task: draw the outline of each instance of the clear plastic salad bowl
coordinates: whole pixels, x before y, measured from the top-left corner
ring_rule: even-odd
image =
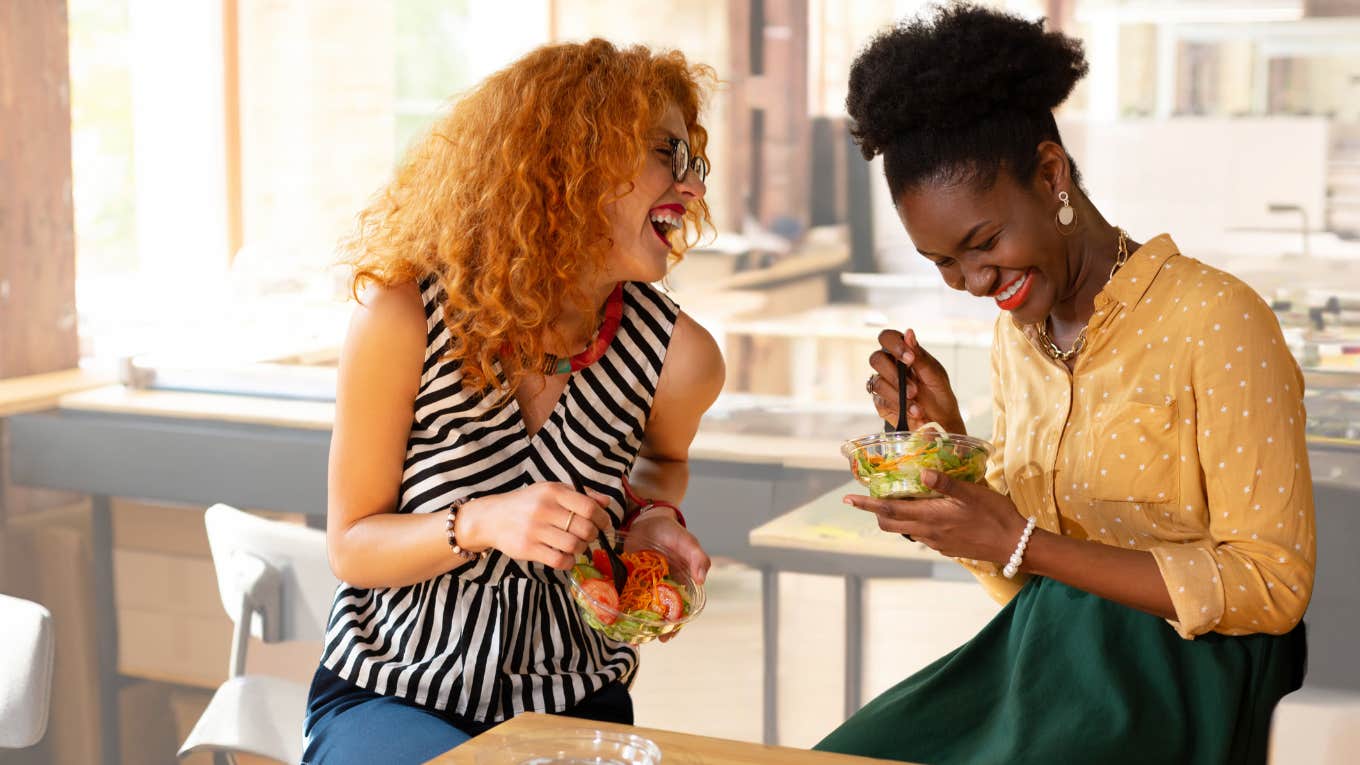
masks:
[[[849,461],[851,471],[859,482],[867,487],[871,496],[881,498],[923,498],[940,496],[923,484],[921,470],[932,469],[956,479],[981,484],[985,479],[987,459],[994,450],[993,444],[981,439],[948,433],[931,424],[914,431],[874,433],[847,441],[842,445],[841,452]]]
[[[481,753],[477,759],[477,765],[660,765],[662,758],[661,750],[652,740],[635,735],[589,729],[523,734],[507,738],[504,743]]]
[[[598,545],[605,543],[603,537],[582,555],[568,574],[573,597],[584,619],[594,630],[615,641],[637,645],[677,631],[701,612],[706,604],[703,586],[694,582],[685,566],[672,551],[660,545],[630,545],[627,532],[617,532],[623,544],[625,562],[636,563],[640,558],[654,562],[664,558],[666,569],[664,577],[657,576],[658,571],[648,565],[632,569],[623,592],[627,602],[621,603],[607,567],[609,562]]]

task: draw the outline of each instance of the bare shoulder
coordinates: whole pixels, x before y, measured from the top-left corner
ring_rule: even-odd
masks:
[[[705,408],[715,400],[725,381],[725,364],[721,351],[712,335],[688,314],[681,311],[677,317],[658,386],[657,395],[669,398],[680,396],[697,399]]]
[[[418,328],[421,334],[425,332],[426,318],[422,296],[418,286],[412,281],[390,286],[374,285],[365,290],[360,296],[353,320],[367,324],[375,324],[387,330]]]
[[[690,316],[682,312],[677,317],[663,365],[646,430],[642,452],[645,457],[684,460],[704,413],[714,402],[722,389],[725,378],[725,365],[719,347],[710,333]]]
[[[414,282],[389,286],[374,286],[364,291],[352,315],[341,358],[341,376],[357,373],[368,375],[376,373],[401,379],[409,379],[414,385],[423,364],[426,341],[426,317],[420,290]]]

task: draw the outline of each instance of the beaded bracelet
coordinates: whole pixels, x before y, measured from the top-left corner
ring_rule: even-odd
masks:
[[[1027,521],[1025,528],[1020,537],[1016,547],[1002,573],[1008,580],[1016,575],[1023,560],[1023,556],[1037,521],[1032,515]]]
[[[447,509],[446,533],[448,544],[455,555],[466,561],[477,559],[485,556],[487,551],[476,553],[466,550],[459,545],[455,536],[455,524],[457,511],[466,503],[467,498],[461,498],[451,503]]]

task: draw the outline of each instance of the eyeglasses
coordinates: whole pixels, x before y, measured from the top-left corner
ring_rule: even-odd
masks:
[[[679,183],[684,182],[690,170],[696,173],[702,183],[710,171],[708,163],[703,157],[691,157],[691,151],[688,142],[683,139],[668,136],[667,140],[671,154],[672,175],[675,182]]]

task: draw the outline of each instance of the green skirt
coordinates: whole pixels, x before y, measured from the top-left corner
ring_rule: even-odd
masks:
[[[1271,714],[1279,698],[1301,686],[1307,652],[1303,623],[1286,635],[1227,636],[1215,633],[1184,641],[1164,620],[1048,579],[1032,580],[975,638],[874,699],[816,746],[820,750],[940,765],[952,763],[1103,763],[1266,763]]]

